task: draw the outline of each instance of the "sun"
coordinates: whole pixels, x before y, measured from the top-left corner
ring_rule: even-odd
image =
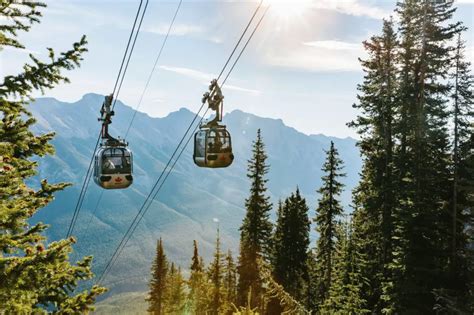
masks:
[[[309,10],[313,4],[313,0],[266,0],[265,3],[270,5],[269,14],[270,14],[277,18],[288,20],[293,19],[297,19],[303,17]]]

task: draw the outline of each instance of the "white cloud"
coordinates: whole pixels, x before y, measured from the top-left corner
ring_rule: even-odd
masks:
[[[151,101],[154,103],[163,103],[166,101],[162,98],[155,98]]]
[[[168,66],[164,65],[159,67],[160,69],[182,75],[199,81],[204,84],[208,85],[211,80],[217,77],[215,74],[203,72],[198,70],[188,68],[180,67]],[[230,84],[226,84],[225,87],[227,89],[242,92],[253,94],[258,94],[262,93],[258,90],[252,89]]]
[[[200,25],[186,24],[174,24],[170,32],[170,36],[190,36],[217,44],[224,42],[219,36],[213,35],[213,31],[209,31],[207,28]],[[169,28],[169,24],[161,24],[157,26],[151,26],[144,29],[144,31],[162,36],[167,34]]]
[[[257,95],[261,94],[261,91],[258,90],[245,88],[234,85],[228,84],[225,85],[225,89],[226,89],[243,92],[252,94]]]
[[[362,44],[360,43],[345,42],[336,40],[327,40],[323,41],[318,41],[304,42],[295,49],[286,53],[275,50],[267,55],[267,62],[271,65],[275,66],[293,68],[308,71],[318,72],[339,71],[360,71],[361,69],[358,58],[365,55]]]
[[[389,16],[391,12],[385,10],[375,6],[366,4],[358,0],[314,0],[313,3],[313,7],[317,9],[324,9],[333,10],[344,14],[356,16],[364,16],[376,19],[381,19]]]
[[[362,46],[361,45],[360,43],[351,43],[342,41],[334,40],[323,40],[319,41],[304,42],[303,45],[318,48],[334,50],[356,51],[360,50]]]
[[[176,73],[187,77],[201,81],[204,81],[206,84],[210,82],[215,76],[215,75],[188,68],[181,67],[177,67],[162,65],[164,66],[159,66],[160,69],[167,71]]]

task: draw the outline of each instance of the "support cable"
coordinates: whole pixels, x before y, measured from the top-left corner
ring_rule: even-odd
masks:
[[[121,254],[139,224],[161,189],[184,151],[192,138],[193,134],[197,129],[204,118],[209,108],[204,113],[188,138],[178,155],[169,169],[168,167],[188,134],[195,121],[205,104],[205,100],[203,100],[202,104],[177,146],[165,167],[145,200],[139,210],[114,252],[97,281],[96,283],[99,284],[104,280],[114,265],[116,261]],[[222,87],[225,83],[233,69],[247,47],[254,34],[259,27],[269,8],[268,6],[241,50],[237,58],[234,62],[231,68],[227,74],[221,86]],[[238,45],[249,27],[247,26],[233,51],[231,55],[233,55]],[[260,3],[250,21],[252,21],[259,9],[260,9],[261,3]],[[220,75],[221,76],[228,64],[230,59],[228,59]],[[158,187],[158,185],[161,179],[162,178],[164,179]],[[164,178],[162,177],[166,171],[167,172]]]
[[[140,0],[139,4],[134,21],[122,60],[118,74],[116,78],[112,95],[117,91],[117,98],[120,91],[128,66],[134,47],[138,34],[140,31],[141,24],[147,8],[149,0],[146,1],[145,8],[141,11],[143,0]],[[100,132],[97,139],[89,164],[81,189],[68,229],[67,233],[66,238],[69,238],[72,234],[80,212],[90,181],[92,177],[92,172],[95,154],[99,145],[101,136],[101,132]],[[140,12],[142,12],[141,17],[136,33],[135,32],[137,22],[140,15]],[[130,45],[132,40],[133,34],[136,34],[131,48]],[[120,79],[120,84],[118,90],[117,90],[117,86]],[[127,58],[127,63],[124,63]],[[125,69],[123,66],[125,65]],[[114,103],[115,106],[115,100]]]

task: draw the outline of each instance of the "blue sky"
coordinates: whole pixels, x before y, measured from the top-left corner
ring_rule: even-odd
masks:
[[[346,127],[346,123],[355,117],[356,113],[351,106],[356,99],[356,85],[361,82],[363,74],[356,58],[364,56],[361,42],[380,31],[383,17],[392,15],[396,0],[295,0],[291,1],[265,0],[265,4],[273,2],[267,16],[232,74],[224,91],[226,112],[238,109],[266,117],[282,118],[286,124],[308,134],[323,134],[340,137],[355,136],[354,131]],[[0,53],[0,75],[17,72],[32,52],[42,59],[46,57],[45,47],[51,47],[59,52],[66,49],[83,34],[88,35],[89,49],[81,68],[69,73],[71,83],[46,92],[46,96],[55,97],[64,101],[77,101],[83,94],[91,92],[106,94],[111,92],[139,0],[82,0],[46,1],[49,7],[43,10],[44,18],[41,24],[35,25],[30,33],[21,34],[20,38],[27,47],[26,51],[6,49]],[[209,80],[217,75],[258,3],[258,0],[240,1],[208,1],[184,0],[173,29],[143,101],[140,110],[154,117],[161,117],[184,106],[195,112],[199,107],[202,93],[206,91]],[[136,106],[179,0],[158,1],[151,0],[119,98],[128,105]],[[474,61],[474,0],[460,0],[455,18],[464,22],[470,29],[466,34],[469,58]]]

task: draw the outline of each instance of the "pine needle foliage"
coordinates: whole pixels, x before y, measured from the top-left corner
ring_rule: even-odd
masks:
[[[209,282],[202,257],[199,255],[198,244],[195,239],[193,242],[193,253],[192,260],[190,268],[190,276],[187,283],[188,287],[187,310],[192,314],[205,314],[205,312],[209,311],[210,307],[211,286]]]
[[[468,288],[472,258],[469,254],[467,228],[470,223],[468,189],[461,182],[472,179],[472,165],[462,163],[470,159],[460,147],[469,148],[472,133],[472,78],[463,56],[462,44],[458,37],[466,28],[460,23],[452,20],[454,12],[453,1],[405,0],[397,3],[397,25],[392,21],[384,21],[382,34],[364,43],[369,58],[361,61],[365,74],[363,83],[359,87],[358,103],[354,106],[362,113],[350,125],[356,129],[361,137],[359,144],[364,161],[360,184],[354,192],[354,210],[352,240],[355,251],[354,281],[362,284],[359,298],[365,303],[364,308],[377,313],[393,314],[442,312],[448,310],[465,310],[472,295]]]
[[[260,129],[257,132],[257,139],[253,142],[252,157],[248,162],[248,172],[247,176],[251,182],[250,195],[246,200],[245,205],[247,210],[246,215],[240,228],[241,235],[240,240],[240,253],[238,265],[239,282],[238,283],[238,301],[240,305],[244,305],[247,299],[248,293],[251,287],[252,292],[251,307],[260,307],[262,302],[261,297],[262,292],[261,287],[261,282],[258,276],[258,271],[257,260],[262,257],[268,259],[270,252],[270,241],[272,229],[272,225],[269,219],[269,213],[272,206],[266,193],[266,184],[268,180],[264,177],[268,172],[269,167],[266,163],[267,157]]]
[[[42,223],[30,225],[29,219],[54,199],[54,194],[70,185],[63,183],[51,184],[44,178],[39,185],[31,186],[32,178],[37,175],[38,157],[54,154],[54,148],[50,142],[54,138],[54,133],[35,135],[30,128],[37,122],[28,110],[28,104],[32,101],[34,92],[43,92],[60,84],[69,82],[63,71],[78,68],[86,50],[87,39],[83,36],[71,49],[58,55],[48,47],[48,60],[42,60],[30,54],[30,62],[25,64],[21,73],[14,75],[6,75],[0,85],[0,230],[0,309],[7,313],[39,313],[54,312],[71,314],[76,313],[86,313],[92,310],[96,297],[106,291],[104,287],[94,286],[89,290],[79,292],[75,291],[79,281],[92,278],[91,265],[92,257],[86,257],[73,266],[69,261],[69,255],[72,251],[73,238],[48,243],[44,234],[48,226]],[[28,32],[34,23],[40,23],[41,11],[46,5],[42,2],[6,0],[0,3],[0,50],[7,46],[16,49],[25,49],[18,39],[19,32]]]
[[[343,212],[339,199],[343,188],[343,183],[339,180],[346,175],[342,172],[343,166],[339,154],[332,141],[329,149],[326,153],[326,159],[322,169],[324,173],[322,180],[322,186],[318,191],[320,195],[315,219],[316,229],[319,235],[316,248],[317,288],[317,299],[319,303],[323,303],[329,297],[329,289],[333,280],[333,275],[334,269],[333,264],[336,248],[336,240],[338,223]]]
[[[179,315],[184,314],[185,307],[186,301],[185,282],[180,267],[176,268],[175,264],[171,262],[171,265],[168,271],[166,278],[166,282],[164,298],[164,310],[163,314],[175,315]]]
[[[224,293],[224,301],[223,314],[232,314],[233,309],[232,305],[235,305],[237,301],[237,270],[232,253],[229,249],[225,258],[224,273],[223,277]]]
[[[150,289],[146,300],[149,304],[148,312],[154,315],[160,315],[165,314],[166,296],[168,289],[168,276],[169,264],[166,255],[164,251],[163,242],[161,238],[160,238],[157,243],[156,255],[152,267],[152,276],[150,280],[149,287]]]
[[[308,271],[307,260],[308,262],[310,222],[308,215],[309,209],[304,198],[302,197],[298,188],[283,203],[279,204],[278,217],[272,242],[273,246],[272,264],[273,274],[278,283],[282,285],[288,293],[292,295],[297,301],[304,301],[307,293]]]
[[[216,243],[215,247],[214,258],[210,265],[208,273],[212,289],[211,290],[211,300],[209,314],[212,315],[217,315],[223,313],[224,301],[224,294],[223,275],[224,269],[222,252],[221,251],[220,236],[219,227],[217,231]]]

